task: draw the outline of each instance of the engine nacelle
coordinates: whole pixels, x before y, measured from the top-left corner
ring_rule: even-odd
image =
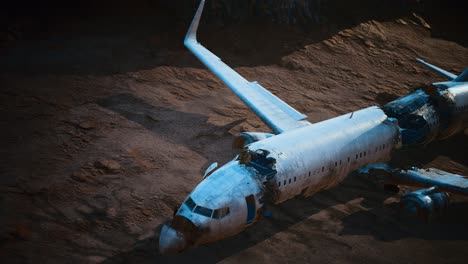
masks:
[[[274,136],[275,135],[270,133],[256,132],[244,132],[234,140],[232,145],[232,149],[233,155],[236,155],[240,153],[244,148],[246,146],[249,144]]]
[[[416,217],[420,219],[425,221],[429,221],[443,214],[448,207],[449,203],[449,195],[444,192],[439,192],[437,187],[431,187],[431,188],[419,190],[407,194],[400,200],[400,207],[403,211],[403,212],[412,217]]]

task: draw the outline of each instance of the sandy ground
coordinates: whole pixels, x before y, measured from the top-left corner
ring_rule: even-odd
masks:
[[[0,196],[0,258],[3,263],[159,263],[184,262],[207,263],[313,263],[466,263],[468,240],[468,199],[454,196],[452,206],[443,218],[427,225],[401,219],[396,210],[397,195],[385,193],[380,178],[352,175],[337,188],[306,198],[293,199],[273,209],[273,217],[230,239],[191,250],[178,256],[167,257],[159,255],[157,243],[161,225],[172,217],[172,211],[201,180],[201,173],[212,161],[225,162],[231,158],[231,142],[241,131],[268,131],[267,127],[189,53],[170,31],[139,25],[148,23],[133,20],[115,24],[111,21],[83,21],[69,28],[57,27],[54,32],[36,38],[19,41],[0,50],[1,123]],[[457,74],[468,65],[468,49],[456,43],[430,37],[430,32],[414,18],[382,22],[368,21],[351,28],[343,28],[327,33],[261,25],[201,29],[201,41],[250,80],[255,80],[316,122],[368,106],[382,104],[409,92],[422,84],[442,80],[438,76],[424,69],[413,60],[418,56]],[[431,166],[468,176],[468,142],[463,134],[448,140],[398,153],[395,163]],[[111,23],[114,30],[106,30]]]

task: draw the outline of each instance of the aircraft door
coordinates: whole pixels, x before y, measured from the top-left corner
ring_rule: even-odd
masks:
[[[246,223],[247,225],[252,223],[255,218],[256,207],[254,195],[250,195],[245,197],[246,201],[247,211],[247,218]]]

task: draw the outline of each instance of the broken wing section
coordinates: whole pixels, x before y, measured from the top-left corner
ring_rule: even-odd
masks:
[[[459,175],[433,168],[429,168],[425,169],[414,167],[404,170],[394,168],[387,164],[373,164],[362,168],[358,171],[361,173],[377,173],[382,172],[385,176],[385,183],[393,185],[402,185],[427,188],[435,186],[442,191],[464,195],[468,195],[468,178]]]
[[[448,192],[455,193],[463,195],[468,195],[468,179],[460,175],[451,173],[433,168],[423,169],[414,167],[407,170],[402,170],[396,173],[393,173],[390,180],[405,185],[426,187],[437,186],[441,190]]]
[[[187,33],[184,43],[187,48],[206,66],[219,78],[251,109],[277,134],[311,124],[307,121],[301,121],[307,117],[299,112],[277,97],[256,82],[249,82],[226,64],[219,58],[203,46],[197,40],[196,35],[205,0],[202,0],[198,10]]]

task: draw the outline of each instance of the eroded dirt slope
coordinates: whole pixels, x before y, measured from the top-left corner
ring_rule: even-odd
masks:
[[[114,24],[111,32],[107,27],[114,22],[89,20],[76,25],[72,35],[58,25],[55,33],[39,38],[21,41],[1,50],[0,74],[1,98],[1,138],[0,258],[9,263],[65,262],[154,263],[188,261],[197,263],[326,262],[367,262],[371,263],[436,262],[463,263],[466,258],[468,231],[467,199],[455,196],[454,205],[443,219],[428,225],[409,223],[399,220],[395,207],[397,197],[384,193],[380,180],[359,176],[350,177],[338,187],[306,199],[293,199],[273,209],[273,217],[235,237],[173,257],[159,256],[157,241],[161,225],[172,217],[172,212],[201,179],[201,173],[212,161],[225,162],[231,158],[231,142],[241,131],[268,131],[267,127],[165,30],[139,26],[148,21],[132,20]],[[316,122],[368,106],[385,103],[425,83],[441,80],[438,76],[422,68],[413,58],[420,57],[458,74],[468,64],[468,49],[455,43],[430,37],[430,32],[416,16],[387,22],[367,21],[354,27],[341,29],[329,37],[318,37],[318,32],[305,32],[285,26],[261,30],[246,26],[231,26],[200,33],[203,43],[250,80],[255,80]],[[459,135],[449,140],[402,153],[397,162],[432,166],[468,176],[467,136]]]

